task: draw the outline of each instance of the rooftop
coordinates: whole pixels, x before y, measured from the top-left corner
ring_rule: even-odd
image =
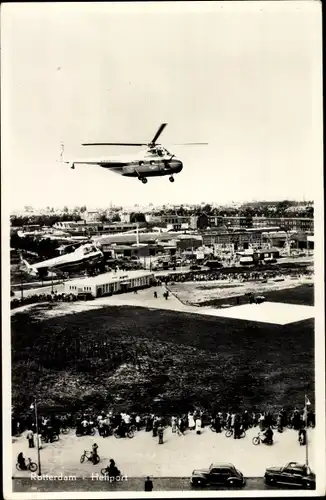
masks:
[[[153,273],[145,270],[139,270],[135,271],[121,271],[104,273],[97,276],[80,278],[66,282],[70,285],[74,285],[78,286],[87,285],[87,286],[94,285],[100,285],[125,279],[126,280],[131,279],[135,279],[153,275]]]

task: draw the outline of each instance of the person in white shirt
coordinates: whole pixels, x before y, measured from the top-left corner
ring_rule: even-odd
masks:
[[[129,414],[125,414],[124,417],[124,422],[128,425],[130,424],[131,420],[131,416]]]
[[[190,412],[188,415],[188,427],[191,431],[192,430],[195,428],[195,421],[193,416]]]
[[[201,434],[202,425],[202,421],[201,418],[197,418],[196,421],[196,434]]]
[[[232,413],[231,418],[231,428],[234,428],[235,421],[235,417],[236,417],[235,413]]]

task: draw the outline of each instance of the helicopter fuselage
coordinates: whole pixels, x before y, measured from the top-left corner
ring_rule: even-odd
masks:
[[[121,160],[117,162],[112,161],[100,163],[99,165],[123,176],[130,177],[150,177],[172,175],[181,172],[183,166],[181,161],[177,159],[164,158],[156,159],[148,159],[144,158],[143,160],[126,162],[121,162]]]
[[[74,168],[75,164],[84,164],[97,165],[116,173],[126,177],[136,177],[142,180],[148,177],[164,176],[168,175],[171,177],[175,174],[179,173],[183,170],[183,165],[181,161],[173,155],[165,151],[159,154],[148,151],[139,155],[120,157],[111,157],[92,159],[78,160],[72,162],[72,168]]]

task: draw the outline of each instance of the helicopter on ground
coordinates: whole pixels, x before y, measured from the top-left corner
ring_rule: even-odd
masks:
[[[135,155],[131,155],[91,159],[83,159],[71,161],[63,161],[63,145],[62,143],[61,159],[64,163],[69,164],[73,170],[76,164],[82,164],[97,165],[112,171],[126,177],[137,177],[142,183],[147,184],[148,177],[169,176],[170,183],[175,181],[173,175],[181,172],[183,168],[183,162],[159,143],[158,145],[157,141],[167,124],[163,122],[150,143],[85,143],[81,146],[133,146],[137,147],[146,146],[146,149]],[[208,143],[186,143],[182,145],[199,145]]]

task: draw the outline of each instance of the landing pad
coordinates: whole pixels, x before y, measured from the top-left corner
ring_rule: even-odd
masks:
[[[208,314],[220,317],[231,318],[250,321],[258,322],[281,325],[285,325],[309,319],[314,318],[314,307],[310,306],[271,302],[264,302],[260,304],[246,304],[232,307],[225,309],[220,309],[210,310]]]

